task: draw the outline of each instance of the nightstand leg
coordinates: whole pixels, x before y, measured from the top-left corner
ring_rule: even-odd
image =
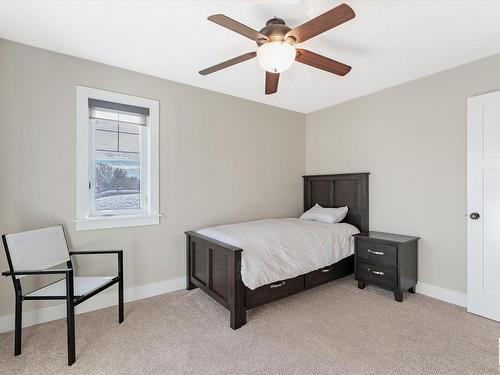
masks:
[[[414,286],[410,288],[409,287],[408,292],[409,292],[413,294],[415,294],[415,286]]]
[[[365,287],[365,281],[359,280],[358,281],[358,288],[360,289],[364,289]]]
[[[394,292],[394,297],[397,302],[402,302],[403,300],[403,292],[399,290],[398,290]]]

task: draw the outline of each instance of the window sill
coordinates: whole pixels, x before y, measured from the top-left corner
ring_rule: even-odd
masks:
[[[152,225],[156,225],[159,224],[159,219],[161,215],[157,214],[149,214],[147,215],[133,215],[113,216],[97,217],[79,218],[75,220],[76,224],[76,230],[78,231],[102,229],[129,227]]]

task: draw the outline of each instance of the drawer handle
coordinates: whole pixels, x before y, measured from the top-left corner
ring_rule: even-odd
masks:
[[[270,288],[278,288],[286,284],[286,282],[285,281],[281,281],[283,282],[272,284],[271,283]]]
[[[385,253],[382,251],[376,251],[369,249],[367,249],[367,252],[371,253],[375,255],[383,256]]]
[[[370,269],[368,269],[368,273],[369,272],[373,274],[382,276],[386,274],[382,271],[378,271]]]
[[[328,267],[330,268],[325,268],[321,269],[321,271],[322,273],[326,273],[332,271],[333,269],[333,267]]]

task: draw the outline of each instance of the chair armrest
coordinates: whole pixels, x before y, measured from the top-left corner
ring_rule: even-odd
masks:
[[[69,252],[70,256],[75,255],[84,255],[103,254],[117,254],[118,268],[118,276],[123,279],[123,250],[95,250],[93,251],[71,251]]]
[[[58,274],[66,274],[73,271],[72,267],[67,269],[57,269],[35,270],[24,270],[12,271],[14,272],[8,271],[2,272],[3,277],[4,276],[23,275],[37,275]]]
[[[82,255],[103,254],[118,254],[123,253],[123,250],[95,250],[93,251],[70,251],[69,254],[72,255]]]

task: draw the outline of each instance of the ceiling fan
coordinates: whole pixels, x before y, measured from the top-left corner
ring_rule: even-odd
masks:
[[[242,35],[256,42],[258,46],[257,51],[249,52],[200,71],[200,75],[207,75],[253,58],[257,57],[259,63],[266,72],[265,95],[276,93],[280,74],[289,68],[296,61],[337,75],[344,76],[351,70],[350,66],[307,50],[299,48],[295,48],[295,44],[303,42],[354,18],[355,14],[351,7],[346,4],[342,4],[293,29],[287,26],[282,19],[275,17],[267,21],[265,27],[259,31],[257,31],[222,14],[209,15],[208,20]]]

